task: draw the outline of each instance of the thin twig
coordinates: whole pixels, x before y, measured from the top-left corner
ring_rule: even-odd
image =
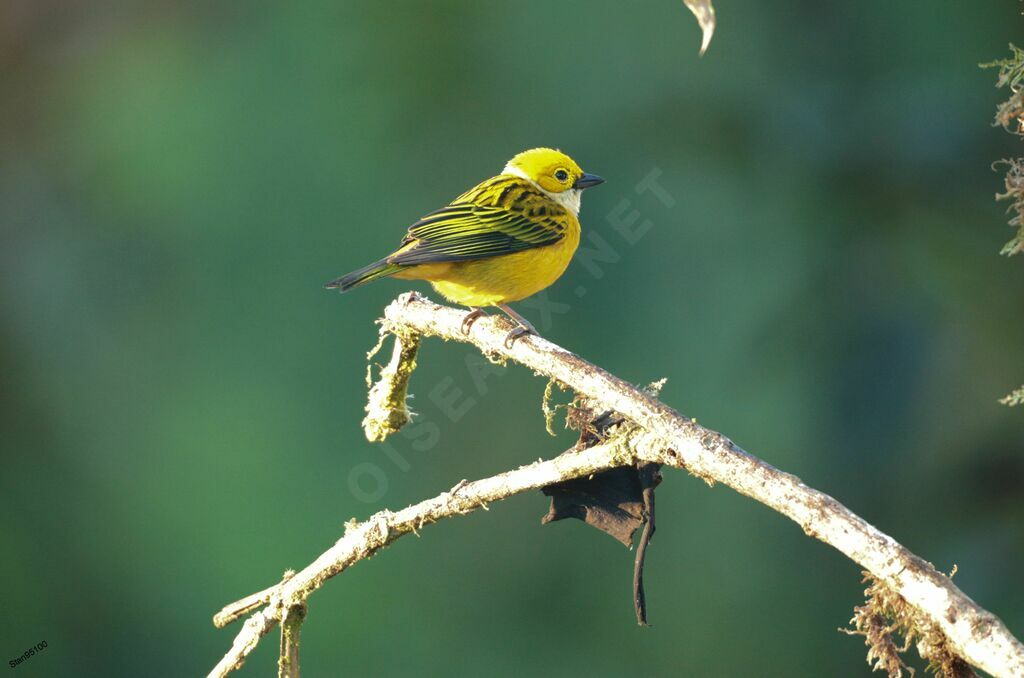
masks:
[[[270,601],[272,594],[278,589],[279,584],[248,596],[227,606],[213,616],[213,621],[215,628],[223,628],[249,613],[266,605]]]
[[[255,649],[261,638],[270,632],[279,623],[274,607],[269,607],[256,613],[247,619],[228,652],[208,674],[208,678],[221,678],[242,667],[247,656]]]
[[[353,521],[346,525],[345,535],[308,566],[277,586],[228,605],[216,615],[217,619],[238,618],[237,610],[250,607],[254,599],[269,594],[268,606],[248,619],[236,637],[230,650],[210,673],[210,678],[225,676],[240,666],[262,637],[271,631],[280,621],[283,609],[302,603],[328,580],[359,561],[370,557],[400,537],[420,530],[425,526],[445,518],[462,515],[517,494],[575,478],[584,477],[601,470],[633,463],[632,438],[621,436],[582,451],[571,450],[552,460],[538,462],[482,480],[461,483],[456,488],[397,512],[381,511],[361,523]]]

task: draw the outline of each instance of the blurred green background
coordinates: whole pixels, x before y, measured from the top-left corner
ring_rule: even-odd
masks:
[[[696,23],[678,0],[312,2],[55,2],[7,0],[0,9],[0,434],[0,595],[3,662],[43,639],[50,647],[17,668],[18,676],[204,675],[226,651],[237,629],[214,630],[211,613],[310,561],[341,535],[343,521],[431,497],[464,478],[483,477],[563,450],[572,436],[547,437],[540,410],[543,381],[514,366],[488,378],[483,396],[466,368],[475,353],[466,346],[427,341],[412,386],[421,420],[437,426],[436,445],[398,436],[390,449],[368,444],[360,433],[366,361],[381,310],[399,292],[425,284],[385,280],[341,298],[320,285],[389,251],[411,221],[500,169],[516,151],[539,145],[559,146],[609,182],[587,194],[581,220],[614,251],[613,262],[575,263],[547,297],[559,306],[550,323],[534,304],[520,307],[550,338],[636,383],[668,376],[664,400],[840,500],[943,570],[959,565],[959,586],[1024,634],[1024,415],[995,402],[1024,380],[1022,363],[1024,261],[998,257],[1009,235],[990,162],[1020,152],[1020,142],[988,124],[1001,95],[977,63],[1002,57],[1024,30],[1018,2],[854,2],[719,0],[719,32],[702,60]],[[306,675],[531,675],[867,676],[862,641],[838,633],[862,599],[859,568],[776,514],[730,491],[672,471],[659,490],[659,526],[646,571],[652,629],[636,628],[630,601],[632,554],[604,535],[571,521],[540,527],[547,500],[535,492],[425,530],[332,581],[312,599],[302,652]],[[474,399],[461,420],[450,420],[430,394],[436,387]],[[271,675],[276,657],[276,633],[250,659],[241,675]],[[634,211],[652,224],[632,245],[612,225]],[[634,187],[653,171],[673,203]]]

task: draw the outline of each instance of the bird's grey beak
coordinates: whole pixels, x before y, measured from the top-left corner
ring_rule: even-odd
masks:
[[[584,189],[604,183],[606,179],[594,174],[584,173],[573,183],[573,188],[578,189]]]

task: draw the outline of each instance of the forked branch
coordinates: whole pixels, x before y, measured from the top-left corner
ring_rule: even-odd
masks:
[[[246,622],[229,652],[210,675],[221,676],[238,667],[259,640],[282,619],[282,611],[301,604],[328,579],[402,536],[437,520],[467,512],[523,491],[621,466],[645,461],[684,469],[708,481],[722,483],[793,520],[808,534],[836,548],[862,567],[884,590],[904,603],[933,646],[997,677],[1024,676],[1024,647],[997,617],[975,604],[948,577],[828,495],[808,487],[796,477],[775,468],[739,448],[722,434],[702,427],[644,391],[542,338],[529,336],[506,348],[504,340],[509,328],[505,320],[495,317],[477,320],[468,336],[462,333],[463,310],[441,306],[410,292],[387,306],[381,332],[392,334],[400,341],[383,373],[387,377],[372,388],[368,421],[388,420],[388,412],[406,391],[412,365],[420,337],[431,336],[473,344],[491,358],[515,361],[563,384],[585,398],[621,415],[627,420],[620,433],[601,444],[474,483],[461,483],[449,492],[394,513],[384,510],[362,523],[350,522],[344,537],[309,566],[278,585],[229,605],[214,617],[219,627],[266,605]],[[382,435],[379,426],[367,431],[369,437],[385,437],[393,427]]]

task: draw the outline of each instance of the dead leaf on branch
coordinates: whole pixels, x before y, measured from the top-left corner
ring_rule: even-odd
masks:
[[[608,534],[627,547],[632,548],[635,533],[646,521],[643,493],[645,488],[639,470],[635,467],[619,467],[592,475],[547,486],[541,491],[551,497],[550,511],[542,520],[544,524],[568,518],[576,518]]]
[[[640,527],[644,528],[638,543],[634,565],[633,595],[637,622],[642,626],[648,626],[646,600],[643,583],[643,573],[647,548],[655,530],[654,488],[661,482],[660,464],[642,463],[636,466],[613,468],[585,477],[553,484],[542,488],[542,492],[551,498],[550,510],[542,519],[542,524],[573,517],[610,535],[628,548],[632,547],[635,534]],[[607,441],[612,436],[622,433],[623,417],[612,411],[607,411],[595,416],[594,404],[578,397],[568,407],[567,426],[580,432],[580,438],[575,449],[583,449]]]
[[[716,22],[715,10],[713,6],[712,0],[684,0],[685,4],[695,16],[701,28],[703,36],[700,54],[703,55],[706,51],[711,41],[715,30]]]

